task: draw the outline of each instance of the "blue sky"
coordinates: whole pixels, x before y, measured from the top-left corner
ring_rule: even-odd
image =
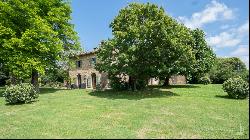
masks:
[[[191,28],[200,28],[204,30],[206,34],[206,39],[209,45],[212,46],[217,56],[222,57],[231,57],[233,56],[240,57],[242,61],[249,65],[249,1],[247,0],[72,0],[72,23],[75,24],[75,29],[79,35],[81,44],[85,51],[91,51],[95,47],[97,47],[101,40],[104,40],[112,37],[111,28],[110,30],[109,25],[114,18],[118,13],[120,9],[126,6],[131,2],[135,2],[144,3],[148,2],[156,4],[163,7],[168,15],[169,15]]]

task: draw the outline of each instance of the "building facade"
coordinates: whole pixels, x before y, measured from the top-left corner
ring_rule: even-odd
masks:
[[[110,88],[109,81],[107,73],[101,73],[95,69],[96,59],[96,55],[94,50],[93,52],[83,53],[78,55],[77,57],[73,58],[75,62],[75,66],[70,69],[69,71],[69,75],[71,79],[71,86],[72,84],[74,88],[79,88],[96,89],[97,86],[100,86],[100,88],[105,89]],[[186,84],[186,80],[185,76],[177,75],[175,75],[171,77],[169,83],[173,85],[178,84]],[[159,80],[155,78],[151,78],[148,82],[148,85],[159,85]]]
[[[77,56],[77,58],[73,58],[75,61],[75,66],[70,69],[69,71],[69,75],[71,79],[71,84],[72,84],[76,87],[81,88],[94,89],[98,86],[100,86],[103,88],[109,88],[109,82],[108,77],[106,73],[101,73],[94,68],[96,63],[96,57],[95,52],[91,52],[87,53],[83,53]]]

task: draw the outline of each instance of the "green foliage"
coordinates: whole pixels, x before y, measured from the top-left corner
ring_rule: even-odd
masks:
[[[101,85],[99,82],[97,85],[96,83],[96,89],[97,91],[101,91],[102,90]]]
[[[63,83],[65,79],[66,81],[68,78],[68,71],[64,70],[60,68],[55,68],[53,69],[47,69],[44,76],[43,74],[41,77],[41,84],[45,85],[45,84],[49,83],[58,82]]]
[[[248,81],[248,78],[249,72],[247,69],[245,64],[239,58],[235,57],[230,57],[232,58],[217,58],[214,66],[210,71],[209,73],[208,73],[212,82],[212,83],[221,84],[225,81],[229,79],[230,78],[241,76],[244,80]]]
[[[147,80],[143,79],[138,79],[136,82],[136,88],[139,90],[145,89],[147,84],[148,84],[148,80],[146,79]],[[133,89],[133,88],[132,87],[132,89]]]
[[[6,84],[6,80],[10,79],[9,78],[9,73],[7,69],[5,68],[3,62],[4,64],[3,60],[2,62],[0,58],[0,86],[4,86]]]
[[[211,83],[210,78],[207,76],[203,76],[205,77],[201,77],[199,80],[199,83],[202,84],[206,85]]]
[[[22,103],[28,103],[32,101],[37,98],[38,98],[39,94],[36,91],[32,84],[28,83],[20,83],[22,84],[6,86],[6,89],[2,96],[4,96],[6,101],[11,104]]]
[[[196,29],[191,31],[194,39],[194,45],[192,45],[193,52],[195,56],[195,62],[193,65],[191,71],[190,69],[188,75],[189,80],[188,81],[193,84],[198,83],[200,78],[204,77],[205,74],[211,70],[215,63],[216,56],[211,47],[209,46],[208,45],[205,39],[205,34],[202,30],[198,29]]]
[[[249,83],[249,70],[247,69],[243,71],[242,71],[239,76],[244,80]]]
[[[121,78],[115,76],[113,77],[109,77],[110,83],[110,85],[112,89],[120,91],[121,90],[127,90],[129,88],[128,84],[129,83],[123,80],[121,80]]]
[[[66,1],[62,0],[38,0],[34,1],[12,0],[8,0],[4,1],[0,1],[0,57],[5,63],[3,64],[7,67],[11,74],[17,77],[25,78],[30,77],[32,70],[38,71],[41,75],[45,73],[45,68],[50,67],[54,67],[57,61],[61,60],[65,60],[70,53],[70,50],[78,49],[79,45],[78,38],[75,31],[73,29],[73,25],[68,21],[72,20],[70,16],[71,12],[70,4]]]
[[[205,39],[205,34],[202,30],[198,29],[194,29],[196,30],[192,30],[192,35],[194,39],[194,45],[192,45],[193,49],[193,50],[195,57],[196,62],[194,64],[193,68],[193,73],[196,73],[197,75],[201,75],[206,73],[211,69],[215,62],[216,56],[215,58],[215,54],[210,46],[209,47]]]
[[[63,88],[64,87],[64,83],[56,81],[54,82],[48,82],[44,84],[42,84],[43,87],[47,87],[58,88]]]
[[[231,78],[224,82],[223,85],[223,90],[228,93],[228,94],[231,98],[240,99],[245,99],[248,95],[249,97],[249,83],[248,83],[241,78],[240,77],[238,78]]]
[[[11,85],[11,79],[8,79],[5,81],[6,85]]]
[[[137,84],[141,85],[141,89],[146,86],[147,82],[142,82],[151,77],[159,77],[163,75],[181,72],[185,73],[194,62],[194,57],[192,50],[193,39],[190,30],[183,25],[178,23],[177,21],[166,14],[163,8],[153,4],[144,4],[132,3],[120,10],[119,13],[109,26],[112,28],[113,38],[107,40],[102,43],[97,54],[98,60],[99,60],[96,66],[96,69],[103,72],[107,72],[111,76],[115,76],[125,74],[129,76],[132,80],[131,81]],[[129,83],[130,87],[135,84]]]

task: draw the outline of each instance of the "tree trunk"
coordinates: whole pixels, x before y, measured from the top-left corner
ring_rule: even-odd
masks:
[[[136,79],[134,77],[130,76],[129,77],[129,88],[133,90],[134,91],[138,90],[136,88]]]
[[[32,70],[32,75],[31,84],[33,84],[33,86],[34,86],[36,91],[39,92],[39,88],[38,77],[38,71],[36,70]]]
[[[132,88],[133,83],[132,78],[133,77],[129,76],[129,90],[132,90],[133,86]]]
[[[163,86],[169,86],[169,82],[170,76],[166,76],[165,79]]]
[[[133,82],[133,90],[136,91],[137,91],[136,84],[136,79],[134,79]]]

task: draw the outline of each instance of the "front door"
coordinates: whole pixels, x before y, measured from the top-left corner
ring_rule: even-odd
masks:
[[[94,72],[92,75],[92,85],[93,89],[96,89],[96,74]]]

